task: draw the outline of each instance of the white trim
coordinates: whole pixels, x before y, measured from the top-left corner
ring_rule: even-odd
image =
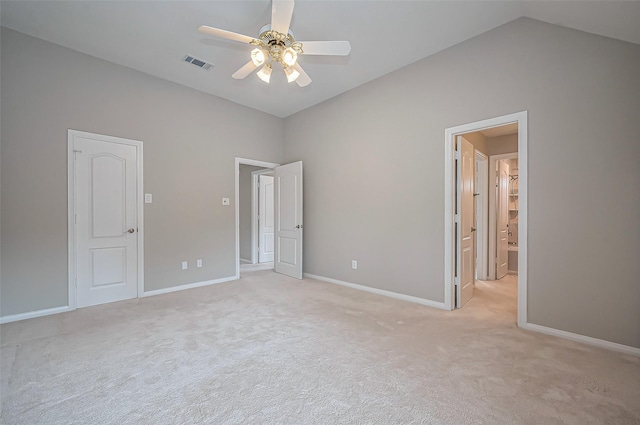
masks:
[[[339,285],[366,292],[401,300],[419,304],[426,306],[445,310],[449,310],[444,303],[407,295],[384,290],[370,287],[321,276],[308,273],[304,273],[303,276],[309,278],[325,282]]]
[[[76,261],[75,255],[76,251],[75,220],[75,202],[76,196],[75,173],[75,156],[73,144],[72,130],[68,130],[68,156],[67,162],[68,164],[67,178],[68,182],[68,222],[67,226],[68,230],[68,303],[67,308],[70,310],[76,310],[76,290],[75,283]]]
[[[518,126],[519,182],[519,211],[518,300],[517,323],[520,328],[527,325],[527,222],[528,163],[527,159],[528,147],[527,110],[515,113],[445,129],[445,174],[444,243],[445,251],[444,272],[445,308],[451,311],[454,307],[453,298],[455,269],[454,219],[455,189],[454,139],[457,135],[499,126],[516,122]]]
[[[239,235],[239,170],[240,164],[256,166],[267,168],[275,168],[281,164],[237,157],[235,159],[235,200],[234,204],[235,212],[235,252],[236,272],[235,279],[240,279],[240,258]],[[252,259],[254,254],[252,252]]]
[[[528,123],[527,112],[524,110],[522,117],[518,121],[518,166],[519,170],[518,183],[518,189],[519,193],[518,202],[518,293],[517,320],[518,326],[524,326],[527,322],[528,306],[527,302],[528,284]]]
[[[230,281],[237,280],[237,276],[231,276],[229,277],[212,280],[174,286],[157,290],[148,291],[143,293],[140,297],[147,297],[164,294],[185,290],[206,286],[222,283]]]
[[[73,144],[75,138],[80,137],[112,143],[134,146],[136,150],[136,175],[137,223],[137,257],[137,275],[138,279],[137,298],[144,292],[144,203],[143,142],[134,140],[68,129],[68,139],[67,143],[68,153],[68,306],[68,310],[76,310],[77,304],[75,281],[76,261],[75,254],[76,250],[75,215],[76,186],[75,181],[75,156]]]
[[[240,258],[240,262],[243,264],[255,264],[255,263],[251,261],[253,260],[243,259],[245,258]]]
[[[250,263],[255,264],[259,262],[258,247],[258,234],[259,230],[258,226],[259,204],[259,199],[258,184],[260,175],[273,175],[273,169],[256,170],[252,172],[251,181],[251,224],[251,256]]]
[[[488,280],[496,280],[497,236],[498,231],[497,228],[496,205],[496,189],[495,185],[489,194],[489,251],[488,262],[489,266],[488,271]],[[490,164],[489,177],[489,181],[497,185],[497,180],[498,174],[496,168],[497,162],[501,160],[518,158],[518,152],[495,155],[489,157]]]
[[[477,273],[477,278],[481,280],[486,280],[488,275],[487,264],[488,266],[488,209],[489,165],[488,156],[476,149],[476,161],[478,164],[478,174],[477,179],[480,183],[479,187],[476,187],[475,192],[479,193],[478,198],[477,206],[480,211],[480,220],[476,222],[476,249],[479,244],[482,248],[476,253],[477,263],[476,267]]]
[[[40,310],[17,314],[4,316],[0,317],[0,324],[8,323],[23,320],[56,314],[71,311],[75,309],[66,306],[61,306],[63,307],[58,307]]]
[[[582,335],[560,330],[543,326],[530,323],[527,323],[523,328],[530,331],[537,332],[562,338],[590,345],[608,349],[633,355],[640,356],[640,348],[638,348],[600,339]]]

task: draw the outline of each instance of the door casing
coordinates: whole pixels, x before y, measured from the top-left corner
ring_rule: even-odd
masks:
[[[104,142],[134,146],[136,150],[136,193],[138,233],[137,256],[137,276],[138,280],[137,297],[141,297],[144,292],[144,248],[143,173],[143,143],[139,141],[69,129],[67,146],[68,152],[68,275],[68,304],[69,310],[77,309],[76,286],[76,250],[77,246],[75,225],[76,205],[76,177],[74,143],[75,137],[94,139]]]
[[[454,310],[455,272],[455,223],[454,219],[455,207],[455,139],[458,135],[513,123],[518,123],[519,182],[519,240],[518,263],[519,273],[518,278],[517,325],[524,328],[527,323],[527,257],[528,175],[527,149],[528,145],[528,127],[527,111],[515,113],[448,128],[445,131],[445,167],[444,244],[445,251],[444,256],[444,303],[445,309]]]

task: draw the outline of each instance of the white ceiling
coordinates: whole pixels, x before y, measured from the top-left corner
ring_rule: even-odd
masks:
[[[230,75],[248,61],[250,46],[230,41],[212,38],[199,33],[197,27],[204,24],[255,37],[259,29],[270,21],[270,1],[7,1],[0,2],[0,23],[6,27],[97,57],[208,93],[281,117],[285,117],[517,18],[524,16],[640,44],[640,1],[437,1],[297,0],[291,25],[297,40],[349,40],[353,49],[349,57],[303,56],[299,62],[314,81],[304,89],[287,83],[283,73],[275,72],[268,86],[253,75],[239,81],[232,79]],[[181,61],[186,53],[214,64],[213,70],[206,71]]]

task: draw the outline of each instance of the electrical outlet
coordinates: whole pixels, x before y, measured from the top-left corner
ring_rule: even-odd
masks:
[[[187,261],[183,261],[182,264],[182,270],[187,270],[188,268],[188,263]]]
[[[358,265],[357,260],[352,260],[351,265],[352,269],[356,270],[358,267]]]
[[[196,264],[196,265],[198,268],[202,267],[203,264],[202,259],[197,259]]]

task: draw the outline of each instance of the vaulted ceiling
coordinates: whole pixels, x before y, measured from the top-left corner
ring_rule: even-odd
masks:
[[[4,26],[66,47],[208,93],[281,117],[285,117],[515,19],[524,16],[634,43],[640,44],[640,2],[636,1],[358,1],[327,1],[297,0],[291,25],[297,40],[349,40],[353,49],[349,57],[303,56],[299,61],[314,82],[303,88],[287,83],[284,74],[275,72],[270,84],[264,84],[254,74],[243,80],[233,80],[230,75],[249,60],[250,46],[201,34],[196,29],[201,25],[208,25],[255,37],[261,27],[270,22],[271,4],[270,0],[246,1],[3,1],[0,5],[0,23]],[[211,70],[207,71],[182,61],[186,54],[214,64]]]

